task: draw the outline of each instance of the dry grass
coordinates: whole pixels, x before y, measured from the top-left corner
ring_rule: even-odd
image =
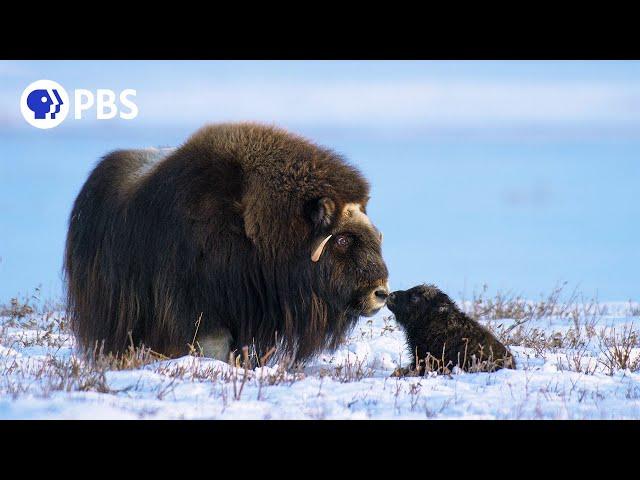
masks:
[[[559,358],[557,366],[559,371],[572,371],[588,375],[592,375],[596,373],[598,366],[598,360],[593,356],[591,351],[585,346],[582,346],[576,349],[570,349],[565,354],[565,358]]]
[[[4,316],[13,319],[21,319],[25,317],[34,313],[34,309],[30,306],[28,302],[21,302],[16,298],[11,298],[9,305],[1,306],[0,309],[0,316]]]
[[[512,366],[513,359],[510,357],[496,357],[490,349],[486,354],[481,346],[479,355],[468,355],[466,351],[458,355],[458,359],[456,363],[446,360],[444,349],[440,357],[436,357],[430,353],[424,358],[420,359],[416,358],[416,364],[410,368],[406,367],[397,369],[393,372],[392,376],[396,377],[401,376],[419,376],[424,375],[428,376],[441,375],[445,375],[450,376],[456,373],[460,373],[464,371],[470,373],[489,372],[493,372],[499,369]]]
[[[142,345],[135,346],[132,340],[126,350],[120,354],[105,353],[102,345],[97,344],[91,352],[72,352],[73,339],[61,307],[53,302],[41,302],[38,289],[35,294],[12,299],[5,305],[0,305],[0,343],[7,351],[5,356],[0,358],[0,393],[8,394],[14,398],[27,394],[48,399],[54,392],[91,391],[102,393],[119,393],[108,386],[107,372],[133,370],[148,368],[168,379],[158,387],[157,398],[162,399],[171,393],[179,381],[206,382],[233,387],[233,400],[240,400],[245,386],[251,382],[261,387],[295,382],[305,377],[298,366],[292,366],[284,359],[283,366],[261,369],[274,354],[274,348],[259,357],[254,347],[245,347],[238,355],[232,354],[228,368],[221,368],[219,363],[206,362],[196,340],[197,330],[191,345],[192,362],[166,362],[168,358]],[[12,353],[30,347],[45,347],[45,352],[28,359]]]
[[[36,313],[36,308],[35,304],[39,299],[39,289],[37,288],[33,294],[27,294],[21,299],[17,297],[10,299],[9,303],[4,305],[0,305],[0,317],[8,317],[4,324],[9,326],[13,326],[19,321]]]
[[[462,301],[467,313],[474,319],[513,319],[517,321],[527,321],[534,318],[540,318],[561,313],[558,308],[561,304],[559,300],[563,291],[566,286],[566,282],[554,287],[550,294],[543,296],[536,302],[529,301],[511,291],[504,292],[499,291],[493,296],[488,296],[488,285],[484,284],[480,292],[474,292],[471,302]]]
[[[206,360],[197,341],[197,327],[191,346],[191,361],[167,362],[165,357],[143,346],[130,345],[126,351],[118,355],[104,353],[98,344],[90,354],[73,353],[71,336],[62,307],[54,302],[41,302],[38,289],[34,294],[12,299],[5,305],[0,305],[0,344],[7,352],[0,360],[0,392],[15,397],[27,394],[47,398],[56,392],[89,391],[111,394],[119,393],[109,386],[108,372],[147,368],[167,379],[157,387],[157,399],[167,398],[180,382],[209,382],[225,403],[242,400],[249,386],[258,387],[257,399],[262,399],[265,386],[290,385],[306,377],[301,365],[292,365],[287,358],[280,358],[276,347],[266,352],[258,352],[253,344],[233,353],[227,366]],[[574,290],[565,296],[565,283],[535,301],[527,301],[517,294],[501,293],[489,298],[486,285],[470,302],[463,302],[463,307],[471,317],[483,321],[507,346],[518,346],[530,349],[539,357],[559,354],[558,369],[592,375],[600,371],[612,375],[621,370],[640,371],[640,335],[632,325],[619,328],[598,328],[606,311],[595,299],[586,299]],[[490,372],[501,366],[505,359],[494,359],[490,354],[483,358],[460,358],[457,365],[446,364],[443,359],[430,355],[418,365],[430,376],[439,375],[450,376],[463,369],[472,372]],[[349,357],[340,365],[320,369],[319,377],[343,383],[356,382],[376,375],[375,369],[367,360]],[[360,340],[374,339],[374,335],[393,334],[398,328],[391,316],[383,318],[384,325],[375,329],[371,321],[361,324]],[[531,320],[548,318],[571,324],[570,328],[558,332],[529,327]],[[411,409],[417,408],[421,383],[411,384]],[[10,352],[31,347],[38,355],[21,357]],[[630,316],[640,316],[640,306],[629,302]],[[413,375],[417,372],[405,371],[400,373]]]
[[[44,301],[41,298],[41,291],[38,286],[33,293],[27,293],[21,299],[17,296],[10,299],[8,303],[4,304],[0,304],[0,317],[5,317],[4,324],[10,326],[17,323],[22,320],[32,319],[33,315],[38,314],[45,314],[58,311],[64,311],[64,306],[58,301],[49,299]]]
[[[550,294],[541,296],[539,301],[529,301],[511,293],[498,292],[494,297],[487,297],[488,288],[485,284],[479,294],[474,293],[473,300],[469,302],[463,302],[463,309],[474,319],[483,321],[504,344],[533,349],[537,357],[544,357],[549,353],[555,353],[559,350],[569,348],[578,349],[582,348],[597,336],[596,326],[606,312],[606,308],[600,305],[597,298],[587,298],[575,289],[569,293],[565,294],[567,282],[564,282],[553,288]],[[552,320],[564,325],[568,323],[573,326],[568,330],[552,332],[538,327],[529,327],[530,321],[542,319]]]
[[[355,382],[362,380],[363,378],[372,377],[376,371],[367,365],[366,357],[361,360],[353,359],[348,355],[344,363],[330,368],[322,368],[320,371],[320,377],[323,378],[327,377],[331,379],[342,383]]]
[[[633,351],[640,346],[639,340],[640,336],[635,330],[633,325],[630,326],[624,326],[618,333],[614,327],[609,331],[603,329],[599,337],[601,354],[600,363],[606,368],[610,375],[613,375],[616,371],[621,370],[640,371],[640,355]]]
[[[600,371],[598,367],[603,367],[605,372],[611,375],[620,370],[640,371],[640,357],[634,349],[640,347],[640,335],[632,325],[623,326],[621,331],[611,328],[596,328],[604,322],[603,317],[608,313],[606,306],[602,306],[596,298],[587,298],[575,289],[566,294],[567,282],[558,285],[547,295],[541,295],[540,300],[532,302],[510,292],[499,292],[493,297],[487,296],[488,288],[485,284],[480,293],[474,293],[473,298],[470,302],[463,302],[463,308],[472,318],[483,321],[504,344],[511,346],[518,346],[532,349],[536,357],[546,358],[551,354],[558,356],[558,370],[572,371],[590,375]],[[560,331],[550,331],[535,327],[529,328],[527,324],[533,320],[554,319],[561,324],[570,323],[571,327]],[[640,316],[640,305],[629,301],[626,314],[631,317]],[[514,320],[509,324],[500,320]]]
[[[103,350],[103,345],[99,348],[96,346],[93,351],[83,355],[83,359],[94,366],[98,369],[111,370],[125,370],[138,369],[158,361],[167,359],[169,358],[152,350],[143,345],[135,346],[131,340],[128,348],[122,353],[115,354],[110,352],[106,354]]]
[[[575,289],[565,296],[567,281],[555,286],[550,293],[545,295],[541,294],[538,301],[527,300],[512,292],[503,292],[499,291],[493,296],[488,296],[488,287],[486,283],[478,294],[474,291],[472,301],[462,301],[463,311],[476,320],[486,320],[490,327],[499,324],[495,329],[505,334],[517,329],[532,320],[552,317],[562,320],[570,320],[576,324],[582,321],[593,325],[604,312],[596,298],[587,298]],[[510,326],[502,326],[498,321],[508,319],[514,321]]]

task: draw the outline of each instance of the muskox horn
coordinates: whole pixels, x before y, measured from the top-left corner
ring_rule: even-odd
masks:
[[[324,249],[325,244],[326,244],[331,237],[332,235],[330,234],[323,240],[313,252],[311,256],[311,260],[314,262],[318,261]]]

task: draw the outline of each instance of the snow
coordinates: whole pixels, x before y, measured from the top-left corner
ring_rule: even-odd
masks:
[[[386,308],[373,318],[361,319],[344,345],[333,352],[325,352],[299,371],[268,366],[249,371],[243,386],[244,370],[213,359],[191,356],[154,362],[135,369],[94,372],[74,354],[74,339],[64,328],[62,314],[33,315],[27,319],[0,317],[0,419],[139,419],[557,419],[640,419],[640,371],[607,368],[602,336],[619,334],[639,323],[637,304],[609,303],[597,322],[550,316],[525,322],[523,330],[549,339],[564,338],[564,344],[540,346],[510,345],[517,361],[517,369],[485,373],[466,373],[457,371],[450,375],[399,378],[390,376],[395,368],[408,363],[409,356],[402,332]],[[491,328],[508,327],[510,320],[484,320]],[[634,346],[630,349],[632,360],[640,355],[639,341],[634,337]]]

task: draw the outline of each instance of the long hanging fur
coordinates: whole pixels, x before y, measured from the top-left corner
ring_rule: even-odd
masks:
[[[96,165],[75,201],[70,218],[64,262],[69,316],[74,331],[82,346],[88,349],[103,343],[105,351],[123,351],[131,339],[172,357],[186,353],[195,333],[197,318],[201,318],[198,336],[228,329],[235,347],[254,344],[265,352],[279,337],[282,341],[281,349],[301,361],[323,348],[334,348],[353,325],[359,313],[352,305],[357,295],[386,280],[387,272],[379,248],[363,229],[358,268],[351,259],[325,254],[316,265],[308,258],[318,238],[331,234],[338,220],[310,222],[318,198],[331,198],[337,212],[345,204],[355,202],[366,206],[370,188],[360,172],[331,151],[280,129],[253,124],[225,124],[203,127],[183,145],[170,153],[148,150],[114,151]]]

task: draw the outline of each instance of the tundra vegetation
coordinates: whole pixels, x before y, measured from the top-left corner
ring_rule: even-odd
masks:
[[[262,353],[252,344],[232,353],[226,363],[203,356],[196,329],[185,356],[171,360],[147,347],[132,345],[116,355],[97,348],[89,353],[77,347],[61,303],[40,298],[39,290],[0,304],[0,418],[485,418],[640,418],[640,308],[637,302],[601,302],[561,284],[533,301],[508,291],[490,295],[486,285],[467,298],[460,294],[458,303],[465,313],[485,325],[516,355],[517,370],[463,372],[460,368],[433,368],[423,377],[391,377],[392,372],[410,359],[401,330],[386,308],[373,318],[362,318],[336,351],[326,351],[306,363],[293,362],[271,350]]]

